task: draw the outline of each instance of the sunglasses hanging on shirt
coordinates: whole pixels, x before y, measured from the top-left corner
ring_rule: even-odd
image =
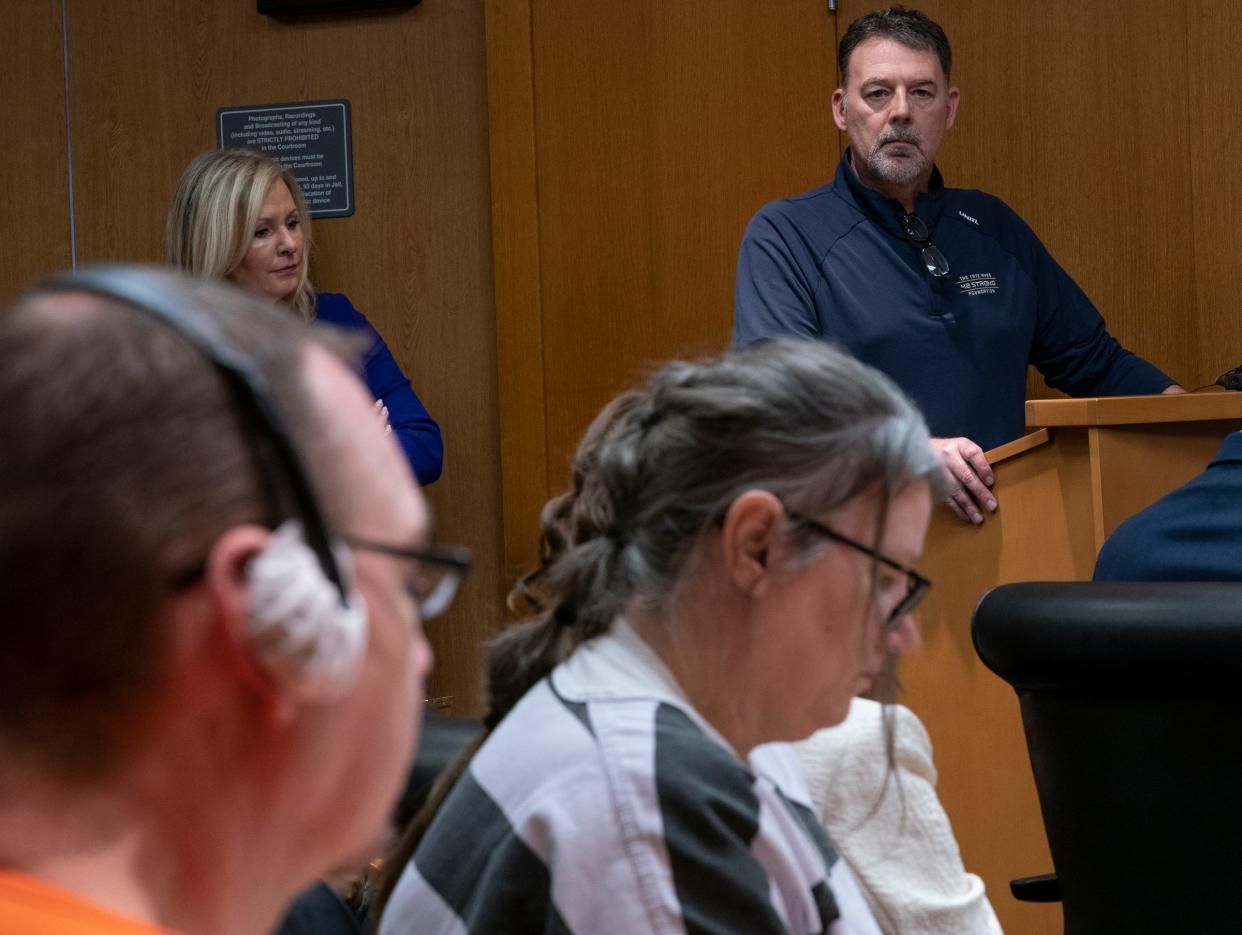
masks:
[[[943,253],[931,242],[925,222],[914,213],[902,215],[900,221],[906,236],[920,248],[920,257],[928,272],[933,276],[939,278],[947,277],[950,271],[949,264]]]

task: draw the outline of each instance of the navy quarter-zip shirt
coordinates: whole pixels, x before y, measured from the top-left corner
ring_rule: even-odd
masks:
[[[932,277],[920,258],[920,247],[902,232],[902,205],[862,185],[850,165],[847,149],[831,184],[764,206],[749,223],[740,249],[735,298],[734,345],[740,349],[779,335],[805,335],[828,340],[890,376],[922,410],[934,437],[966,436],[987,450],[1023,434],[1027,364],[1035,365],[1049,385],[1076,397],[1158,393],[1175,382],[1148,362],[1124,349],[1108,332],[1092,302],[1055,261],[1026,224],[998,198],[978,191],[945,188],[939,169],[934,169],[928,192],[917,196],[915,210],[950,266],[947,278]]]

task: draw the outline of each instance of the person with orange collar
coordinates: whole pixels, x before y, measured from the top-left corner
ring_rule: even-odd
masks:
[[[431,545],[428,510],[397,446],[372,414],[373,401],[330,336],[230,286],[143,268],[93,267],[43,282],[0,315],[0,607],[0,931],[30,934],[266,933],[276,923],[290,898],[314,879],[374,848],[403,780],[419,734],[422,682],[432,658],[419,621],[444,605],[465,560]]]

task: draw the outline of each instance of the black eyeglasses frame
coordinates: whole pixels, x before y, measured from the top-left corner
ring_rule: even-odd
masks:
[[[788,518],[794,523],[805,526],[823,537],[853,549],[894,570],[907,576],[907,593],[890,612],[883,625],[885,632],[892,631],[903,617],[914,611],[926,596],[932,585],[932,581],[917,571],[902,564],[875,549],[846,536],[815,520],[794,512],[787,512]]]
[[[339,538],[351,548],[383,554],[439,568],[446,573],[427,595],[412,594],[418,606],[420,617],[425,621],[433,618],[444,612],[452,601],[460,584],[472,568],[472,555],[466,547],[446,545],[434,545],[423,548],[416,548],[383,543],[351,535],[343,535]]]

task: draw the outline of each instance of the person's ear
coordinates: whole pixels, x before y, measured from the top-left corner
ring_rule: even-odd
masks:
[[[348,600],[342,600],[338,586],[328,578],[318,558],[303,537],[301,524],[290,519],[273,532],[253,526],[230,529],[213,547],[209,563],[216,561],[214,584],[217,588],[231,643],[241,645],[246,662],[263,675],[263,683],[290,705],[339,700],[353,688],[364,659],[368,638],[366,605],[360,594],[352,590]],[[347,581],[351,570],[347,552],[342,548],[337,551],[337,564]],[[244,588],[244,614],[240,627],[236,624],[238,588]]]
[[[847,130],[845,116],[845,101],[846,93],[843,88],[838,88],[833,92],[832,99],[832,113],[834,122],[839,129],[843,131]]]
[[[952,128],[955,121],[955,117],[960,101],[960,92],[958,88],[954,87],[950,87],[947,95],[948,101],[948,113],[946,123],[946,129]]]
[[[732,581],[737,588],[752,596],[759,596],[765,589],[776,553],[785,514],[783,506],[776,496],[766,490],[749,490],[735,499],[727,511],[723,523],[721,542],[724,564]]]
[[[258,525],[242,525],[227,530],[212,544],[206,563],[204,582],[210,595],[217,631],[224,653],[239,681],[256,695],[270,723],[287,724],[295,719],[295,707],[256,656],[250,634],[251,602],[249,572],[252,563],[272,541],[272,531]]]

